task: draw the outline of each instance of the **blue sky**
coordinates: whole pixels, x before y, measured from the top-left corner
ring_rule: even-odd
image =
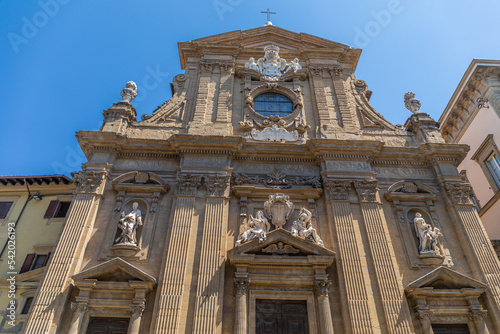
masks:
[[[302,32],[363,49],[356,73],[357,78],[365,80],[373,93],[371,101],[376,110],[394,124],[403,124],[411,113],[404,108],[403,96],[406,91],[414,91],[422,104],[421,110],[438,119],[465,71],[473,58],[500,58],[499,26],[500,1],[431,0],[412,1],[408,0],[308,1],[212,0],[201,1],[55,0],[28,1],[0,0],[0,88],[2,119],[0,137],[3,153],[0,162],[0,175],[31,175],[65,173],[79,170],[85,159],[74,136],[78,130],[98,130],[102,122],[102,112],[120,99],[120,91],[130,79],[143,88],[133,102],[139,116],[152,111],[170,97],[169,85],[173,77],[181,72],[176,43],[230,31],[254,28],[264,24],[267,17],[259,12],[269,8],[278,13],[270,19],[276,26],[297,32]]]

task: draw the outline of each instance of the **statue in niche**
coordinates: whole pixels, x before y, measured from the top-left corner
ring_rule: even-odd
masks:
[[[118,224],[118,228],[122,231],[121,232],[120,236],[115,240],[115,244],[124,244],[137,246],[137,228],[142,225],[142,217],[141,212],[138,208],[138,203],[134,202],[131,210],[126,216],[124,211],[122,212],[121,217]]]
[[[248,224],[250,228],[244,232],[240,233],[236,242],[236,247],[242,244],[250,241],[256,238],[258,238],[260,242],[264,241],[270,229],[270,225],[267,219],[264,215],[263,211],[258,211],[255,218],[250,214],[250,221]]]
[[[414,223],[416,232],[420,242],[419,247],[419,253],[422,255],[427,254],[441,256],[441,251],[438,245],[438,239],[442,234],[439,228],[433,227],[425,221],[420,212],[415,213]]]
[[[298,219],[294,221],[291,230],[292,235],[309,241],[321,246],[325,246],[324,245],[321,239],[318,235],[316,231],[312,226],[311,219],[313,214],[308,210],[303,207],[300,211]]]

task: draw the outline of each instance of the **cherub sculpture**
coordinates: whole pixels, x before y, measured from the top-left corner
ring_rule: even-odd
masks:
[[[121,232],[120,236],[115,240],[115,244],[129,244],[137,246],[137,239],[136,235],[138,226],[142,226],[142,219],[141,212],[138,208],[138,203],[134,202],[131,211],[125,216],[125,212],[122,212],[121,217],[118,224],[118,228],[122,231]]]
[[[321,239],[318,235],[316,231],[312,226],[311,222],[312,214],[310,211],[303,207],[300,211],[298,219],[294,221],[291,230],[292,235],[309,241],[317,244],[321,246],[325,246],[324,245]]]
[[[240,234],[236,242],[236,246],[240,246],[242,244],[250,241],[256,238],[258,238],[260,242],[264,241],[270,229],[270,225],[267,219],[264,215],[263,211],[258,211],[255,218],[250,214],[250,222],[248,223],[249,229],[241,233]]]
[[[256,71],[258,72],[260,71],[259,67],[257,63],[253,57],[251,57],[248,62],[245,63],[245,67]]]
[[[287,72],[289,71],[298,72],[296,71],[302,69],[302,67],[299,63],[299,60],[300,59],[296,58],[288,64],[288,67]]]

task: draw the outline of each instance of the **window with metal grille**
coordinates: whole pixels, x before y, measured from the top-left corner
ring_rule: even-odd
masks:
[[[287,97],[281,94],[269,92],[261,94],[254,98],[254,110],[258,113],[266,117],[274,116],[285,117],[289,115],[293,112],[293,102]]]

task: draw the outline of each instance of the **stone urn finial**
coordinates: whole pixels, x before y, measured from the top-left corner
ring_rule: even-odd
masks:
[[[121,91],[121,96],[123,101],[129,103],[136,97],[138,92],[137,87],[137,86],[134,81],[130,81],[126,83],[126,88]]]
[[[413,113],[417,113],[419,110],[421,106],[421,104],[419,100],[417,99],[415,99],[415,93],[411,92],[407,92],[404,96],[405,107]]]

